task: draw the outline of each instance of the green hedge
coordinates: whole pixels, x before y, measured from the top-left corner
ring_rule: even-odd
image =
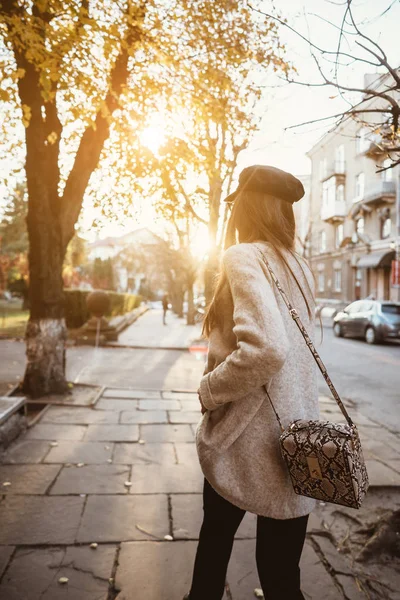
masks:
[[[91,290],[69,289],[65,289],[65,313],[66,323],[68,328],[79,328],[89,319],[90,315],[86,305],[86,299]],[[110,317],[126,314],[139,306],[142,301],[142,297],[138,295],[119,293],[112,291],[106,291],[110,298],[111,306],[109,313],[105,316]]]

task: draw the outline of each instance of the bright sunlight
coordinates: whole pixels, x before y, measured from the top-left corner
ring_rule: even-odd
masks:
[[[155,123],[147,127],[140,133],[139,138],[142,145],[146,147],[152,152],[157,155],[161,146],[165,143],[166,139],[165,133],[162,126],[158,123],[154,122]]]

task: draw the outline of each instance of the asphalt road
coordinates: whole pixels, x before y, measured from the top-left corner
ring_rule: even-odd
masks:
[[[392,342],[371,346],[364,341],[348,338],[336,338],[331,328],[325,327],[323,331],[324,335],[322,345],[319,344],[320,338],[320,331],[318,327],[316,336],[317,348],[328,370],[330,376],[340,395],[355,402],[362,413],[368,417],[381,423],[393,430],[400,431],[400,344]],[[330,395],[329,389],[321,374],[319,389],[321,393]]]
[[[355,402],[362,413],[394,430],[400,431],[400,344],[390,344],[369,346],[365,342],[346,338],[335,338],[331,330],[325,327],[323,344],[319,345],[320,335],[317,329],[317,348],[340,395]],[[185,352],[155,349],[144,350],[125,348],[101,348],[97,350],[91,347],[70,347],[67,352],[67,377],[71,381],[100,384],[116,387],[129,387],[139,389],[189,389],[196,390],[204,367],[204,359]],[[25,363],[25,347],[23,342],[9,341],[0,341],[0,393],[5,393],[7,385],[19,381],[23,374]],[[330,394],[321,374],[320,379],[320,390],[322,394]]]

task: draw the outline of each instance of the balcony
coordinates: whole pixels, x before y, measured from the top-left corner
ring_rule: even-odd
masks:
[[[391,204],[395,202],[396,194],[396,186],[395,181],[383,181],[379,183],[366,190],[362,199],[362,203],[372,206],[378,206],[384,204]]]
[[[345,171],[346,167],[344,161],[333,161],[332,163],[328,164],[326,169],[321,178],[322,182],[327,180],[335,176],[337,180],[337,183],[343,183],[345,178]]]
[[[322,206],[321,211],[321,220],[332,223],[339,222],[344,220],[347,214],[346,205],[344,200],[336,200],[333,202],[329,202]]]
[[[374,139],[368,140],[365,145],[365,149],[363,150],[363,154],[364,154],[370,158],[375,159],[379,158],[384,152],[385,154],[385,150],[382,146],[382,143],[380,138],[376,138]]]

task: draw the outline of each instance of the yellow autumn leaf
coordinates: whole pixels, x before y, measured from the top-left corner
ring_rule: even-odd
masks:
[[[53,131],[47,137],[47,141],[52,145],[57,141],[58,137],[57,133]]]
[[[10,95],[8,91],[1,88],[0,89],[0,101],[3,102],[8,102],[10,98]]]
[[[25,104],[22,105],[23,117],[22,119],[24,127],[26,128],[29,126],[31,117],[32,115],[31,107]]]

